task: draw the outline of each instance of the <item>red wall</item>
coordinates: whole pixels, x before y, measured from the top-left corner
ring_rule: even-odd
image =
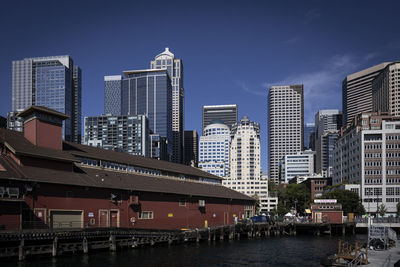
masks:
[[[208,226],[214,226],[234,223],[234,215],[240,218],[245,213],[244,206],[254,204],[250,202],[236,200],[230,201],[226,199],[210,198],[186,197],[187,201],[185,206],[179,206],[179,200],[186,196],[157,193],[135,192],[134,195],[138,195],[140,205],[129,206],[129,197],[130,193],[126,191],[113,190],[96,188],[41,184],[39,189],[35,189],[36,196],[27,196],[26,201],[28,205],[32,210],[39,209],[46,215],[42,217],[49,225],[50,221],[50,209],[71,210],[83,210],[84,225],[90,227],[99,227],[99,210],[119,210],[119,227],[126,227],[164,229],[199,228],[205,226],[205,220],[208,220]],[[153,211],[153,219],[139,219],[139,211]],[[206,203],[204,211],[199,209],[198,200],[203,198]],[[111,193],[117,196],[118,202],[116,203],[110,201]],[[90,212],[94,215],[95,223],[91,225],[89,216]],[[32,220],[32,218],[23,218],[23,220]],[[130,222],[133,216],[135,223]]]
[[[24,136],[32,143],[38,146],[45,147],[53,149],[62,150],[62,127],[53,124],[42,122],[36,118],[25,123],[24,128]]]
[[[9,229],[19,229],[20,227],[21,215],[21,204],[20,202],[10,201],[11,202],[5,201],[1,201],[0,204],[0,231],[2,228]]]
[[[341,211],[317,211],[322,213],[322,218],[323,222],[325,219],[323,218],[326,218],[326,222],[329,223],[343,223],[343,212]],[[313,212],[313,221],[315,224],[316,220],[315,213]]]

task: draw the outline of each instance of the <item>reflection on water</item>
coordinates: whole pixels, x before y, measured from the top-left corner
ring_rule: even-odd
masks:
[[[75,255],[66,255],[55,258],[48,257],[36,258],[29,258],[24,262],[17,263],[18,267],[50,266],[55,267],[71,267],[84,266],[84,267],[133,266],[230,266],[319,266],[320,260],[328,254],[333,254],[337,252],[338,239],[343,237],[336,237],[322,236],[318,237],[312,236],[300,236],[295,237],[274,237],[267,239],[261,239],[230,241],[203,242],[199,244],[191,243],[170,246],[166,245],[161,245],[153,247],[147,247],[136,249],[127,249],[116,252],[102,251],[95,252],[88,255],[77,254]],[[344,239],[354,242],[355,240],[364,241],[368,238],[364,235],[358,235],[354,236],[348,236]],[[3,267],[17,265],[15,261],[10,261],[2,262]]]

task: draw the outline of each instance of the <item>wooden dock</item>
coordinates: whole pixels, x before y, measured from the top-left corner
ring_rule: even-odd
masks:
[[[248,239],[274,236],[287,235],[293,236],[299,233],[312,233],[315,235],[328,234],[345,234],[347,229],[355,229],[355,225],[342,224],[340,225],[316,224],[292,223],[285,222],[279,223],[256,223],[247,222],[229,225],[177,231],[159,230],[114,228],[80,229],[66,229],[62,230],[58,229],[27,230],[11,232],[0,232],[0,257],[12,257],[22,261],[27,257],[38,255],[47,255],[55,257],[59,255],[71,253],[87,253],[100,249],[114,251],[124,248],[136,248],[140,246],[153,246],[157,244],[166,244],[170,245],[188,242],[195,242],[206,241],[210,242],[218,240]]]

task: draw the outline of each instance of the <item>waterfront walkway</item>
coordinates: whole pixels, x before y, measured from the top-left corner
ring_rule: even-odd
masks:
[[[369,264],[366,266],[371,267],[390,267],[395,265],[393,264],[400,260],[400,242],[398,239],[396,242],[396,246],[388,250],[368,250],[368,258]]]

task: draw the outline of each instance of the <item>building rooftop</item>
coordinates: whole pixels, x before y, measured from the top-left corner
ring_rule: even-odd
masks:
[[[4,154],[0,155],[0,179],[23,180],[21,181],[49,183],[93,187],[110,188],[125,190],[153,192],[188,195],[211,197],[230,199],[237,199],[254,201],[254,199],[245,195],[225,187],[219,184],[213,184],[190,180],[187,179],[183,180],[161,176],[155,176],[151,175],[97,167],[87,166],[78,163],[80,157],[110,161],[123,164],[127,164],[170,172],[179,173],[217,180],[222,180],[222,178],[189,166],[132,155],[68,142],[63,142],[63,151],[35,146],[25,139],[22,133],[0,128],[0,144],[2,144],[18,157],[23,155],[49,160],[48,163],[55,160],[73,164],[74,171],[69,171],[51,168],[48,168],[46,165],[38,167],[17,164],[11,157]]]

